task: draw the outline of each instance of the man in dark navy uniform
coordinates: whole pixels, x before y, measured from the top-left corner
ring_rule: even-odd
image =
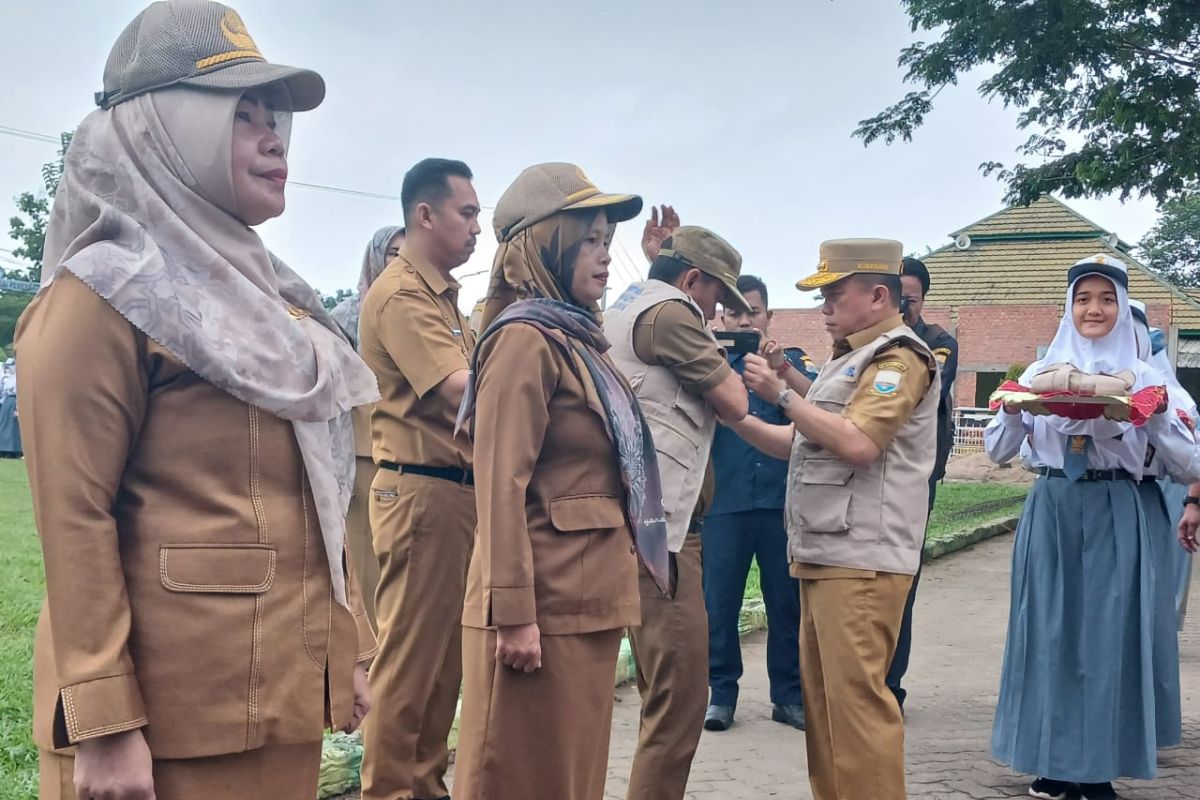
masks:
[[[738,681],[743,671],[738,625],[751,559],[757,558],[768,621],[767,663],[774,720],[803,730],[804,715],[798,654],[800,608],[798,580],[789,575],[784,507],[788,462],[768,457],[726,428],[717,428],[711,460],[715,476],[715,496],[701,531],[704,556],[704,593],[709,622],[709,673],[710,701],[704,728],[721,731],[731,727],[738,697]],[[743,274],[736,286],[752,307],[745,313],[726,308],[721,321],[726,331],[757,331],[765,347],[770,319],[767,288],[760,278]],[[818,370],[802,349],[787,347],[777,359],[781,376],[797,394],[805,395]],[[750,394],[750,414],[774,425],[791,424],[773,398],[767,399]],[[730,353],[729,362],[735,371],[742,373],[744,354]]]
[[[929,347],[938,363],[941,374],[941,395],[938,409],[937,430],[937,455],[934,468],[929,480],[929,510],[933,508],[938,483],[944,478],[946,466],[953,444],[953,385],[956,375],[958,356],[958,344],[955,338],[939,325],[926,323],[921,315],[925,298],[930,290],[930,277],[924,262],[907,256],[903,261],[901,277],[904,321]],[[907,692],[900,685],[908,667],[912,640],[912,613],[920,573],[919,569],[914,578],[906,604],[896,652],[887,677],[887,683],[903,710]]]

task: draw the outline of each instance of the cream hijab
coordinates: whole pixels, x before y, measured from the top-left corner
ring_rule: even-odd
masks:
[[[336,600],[347,605],[343,565],[345,518],[353,483],[354,455],[349,409],[379,399],[376,379],[339,332],[311,286],[267,250],[258,235],[238,218],[231,171],[233,117],[241,93],[177,87],[144,94],[107,110],[94,111],[84,120],[72,140],[47,232],[43,290],[64,270],[72,272],[139,329],[203,378],[240,400],[292,422],[317,510]],[[287,142],[289,115],[280,114],[280,134]]]

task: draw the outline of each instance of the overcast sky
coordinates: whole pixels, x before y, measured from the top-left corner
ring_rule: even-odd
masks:
[[[525,165],[554,160],[578,162],[603,190],[640,193],[648,203],[674,203],[684,222],[710,226],[742,251],[745,271],[765,277],[775,307],[806,305],[812,301],[793,284],[813,269],[820,240],[848,236],[899,238],[912,253],[945,245],[949,233],[1001,208],[1004,187],[976,169],[983,160],[1010,161],[1027,134],[1016,130],[1015,111],[984,103],[972,80],[945,92],[913,144],[865,147],[850,135],[856,124],[908,92],[895,58],[913,38],[898,0],[766,0],[666,2],[614,0],[601,4],[539,0],[413,2],[409,0],[241,0],[234,5],[268,60],[317,69],[328,83],[325,104],[295,120],[289,163],[293,180],[397,196],[405,169],[426,155],[462,158],[474,169],[481,202],[490,206]],[[0,50],[0,125],[51,135],[74,128],[91,108],[111,43],[144,4],[125,0],[36,2],[5,0],[2,17],[7,40]],[[290,186],[284,217],[261,228],[266,244],[323,292],[355,285],[364,245],[378,226],[401,223],[399,203]],[[54,155],[54,145],[0,135],[0,219],[10,216],[12,196],[40,185],[40,166]],[[1085,215],[1129,241],[1137,241],[1154,222],[1153,204],[1112,199],[1070,202]],[[639,220],[621,227],[611,288],[618,293],[643,264]],[[495,245],[488,220],[476,254],[461,274],[487,271]],[[485,274],[464,278],[463,306],[469,307],[485,288]],[[0,267],[11,258],[6,224],[0,232]]]

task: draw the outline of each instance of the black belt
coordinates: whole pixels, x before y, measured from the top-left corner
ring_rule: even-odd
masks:
[[[1083,481],[1131,481],[1138,482],[1137,478],[1124,469],[1101,470],[1087,469],[1078,480]],[[1052,468],[1041,468],[1036,471],[1043,476],[1063,478],[1068,477],[1063,470]]]
[[[391,461],[381,460],[378,467],[397,472],[401,474],[413,474],[440,479],[450,482],[468,486],[474,486],[474,478],[473,471],[454,467],[435,467],[420,465],[399,464]]]

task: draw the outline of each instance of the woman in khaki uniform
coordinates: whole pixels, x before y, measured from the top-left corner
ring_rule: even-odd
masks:
[[[500,199],[493,219],[500,243],[483,317],[484,327],[460,423],[474,413],[476,495],[479,525],[470,569],[463,621],[464,690],[454,796],[482,800],[541,797],[563,800],[601,800],[604,791],[615,669],[623,627],[639,624],[638,554],[665,592],[668,586],[665,529],[653,444],[632,392],[609,361],[595,311],[607,283],[610,239],[616,223],[636,216],[643,202],[636,196],[602,194],[576,166],[546,163],[526,170]]]
[[[354,489],[346,519],[347,545],[353,569],[360,585],[364,609],[373,629],[378,629],[375,608],[375,594],[380,578],[380,565],[374,551],[368,511],[370,489],[377,471],[372,455],[370,418],[373,404],[355,408],[352,412],[356,460]],[[362,299],[390,261],[397,256],[406,236],[403,226],[385,226],[376,231],[365,252],[356,293],[340,303],[329,313],[357,348]]]
[[[319,75],[266,63],[236,13],[218,4],[187,0],[148,7],[121,35],[109,59],[99,104],[74,135],[47,232],[44,287],[19,322],[20,397],[36,523],[43,546],[47,590],[34,645],[34,738],[40,749],[41,798],[190,800],[194,798],[311,800],[315,796],[324,727],[355,728],[370,706],[361,661],[373,654],[373,639],[344,566],[344,516],[352,485],[353,453],[348,410],[378,398],[374,381],[307,284],[268,252],[251,227],[283,212],[288,110],[313,109],[325,94]]]

